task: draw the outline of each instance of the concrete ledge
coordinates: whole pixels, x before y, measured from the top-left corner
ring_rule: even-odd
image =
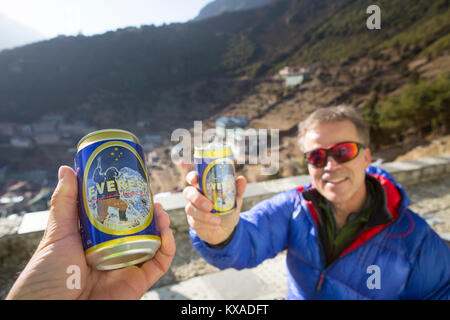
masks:
[[[409,185],[443,178],[443,176],[450,175],[450,155],[433,157],[401,162],[395,162],[382,164],[381,167],[393,175],[397,182],[403,185]],[[17,243],[26,243],[34,250],[38,243],[45,229],[48,218],[48,211],[40,211],[26,214],[18,220],[19,226],[10,230],[15,230],[10,234],[0,236],[0,262],[5,261],[9,255],[14,255],[11,251],[4,248],[18,248]],[[256,183],[249,183],[245,192],[243,210],[247,210],[260,201],[270,197],[278,193],[303,185],[308,184],[311,180],[310,176],[304,175]],[[161,203],[170,216],[171,222],[171,226],[175,232],[184,232],[188,230],[188,226],[184,209],[186,202],[181,193],[168,196],[155,194],[154,200]]]
[[[444,155],[435,157],[422,158],[418,160],[411,160],[400,162],[394,162],[382,164],[381,167],[392,175],[396,181],[403,185],[409,185],[437,179],[439,179],[444,175],[450,174],[450,155]]]
[[[40,212],[35,212],[27,214],[24,216],[20,225],[17,232],[19,234],[23,234],[43,231],[46,228],[49,214],[49,211],[38,211]]]

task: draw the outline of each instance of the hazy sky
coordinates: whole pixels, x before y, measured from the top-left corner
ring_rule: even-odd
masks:
[[[153,24],[157,26],[164,23],[185,22],[195,17],[205,5],[214,0],[0,0],[0,13],[22,24],[30,27],[42,35],[50,38],[61,34],[68,35],[77,35],[80,31],[85,35],[92,35],[129,26],[136,26]]]

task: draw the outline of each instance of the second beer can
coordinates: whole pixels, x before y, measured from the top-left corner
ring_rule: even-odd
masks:
[[[217,215],[224,216],[232,214],[236,208],[236,196],[235,171],[233,155],[230,146],[220,143],[215,142],[196,147],[194,153],[194,160],[195,170],[198,175],[198,188],[203,195],[213,203],[213,208],[211,212]]]
[[[93,132],[82,138],[78,144],[75,164],[78,180],[78,190],[80,230],[87,261],[89,265],[99,270],[111,270],[141,263],[153,257],[161,243],[160,233],[154,215],[154,210],[151,191],[142,148],[136,136],[127,131],[116,129],[109,129]]]

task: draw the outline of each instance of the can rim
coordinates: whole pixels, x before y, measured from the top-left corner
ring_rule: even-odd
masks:
[[[134,142],[139,144],[138,138],[132,133],[126,130],[120,129],[101,129],[103,130],[98,130],[90,133],[81,138],[77,145],[77,152],[81,150],[92,143],[104,140],[117,139],[126,140]],[[111,135],[114,134],[114,136]]]
[[[97,250],[89,252],[89,250],[85,251],[87,261],[89,265],[99,270],[111,270],[124,267],[132,264],[141,263],[137,260],[141,259],[146,260],[153,257],[159,249],[161,245],[161,238],[157,236],[151,236],[151,239],[122,242],[117,244],[110,244]],[[127,261],[127,257],[134,254],[142,254],[141,258]],[[124,258],[124,262],[110,264],[112,259]]]

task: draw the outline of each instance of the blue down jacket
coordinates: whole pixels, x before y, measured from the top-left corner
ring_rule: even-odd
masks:
[[[191,242],[198,253],[209,263],[221,269],[232,267],[238,269],[251,268],[287,249],[287,299],[450,299],[450,248],[428,225],[424,220],[407,208],[410,204],[409,199],[402,187],[384,170],[370,166],[366,172],[380,181],[387,195],[387,206],[394,219],[388,223],[365,231],[329,266],[325,267],[325,257],[318,238],[317,213],[311,202],[304,199],[302,191],[312,187],[311,185],[284,192],[261,202],[248,211],[241,213],[241,217],[231,241],[224,248],[213,248],[208,246],[190,229]]]

